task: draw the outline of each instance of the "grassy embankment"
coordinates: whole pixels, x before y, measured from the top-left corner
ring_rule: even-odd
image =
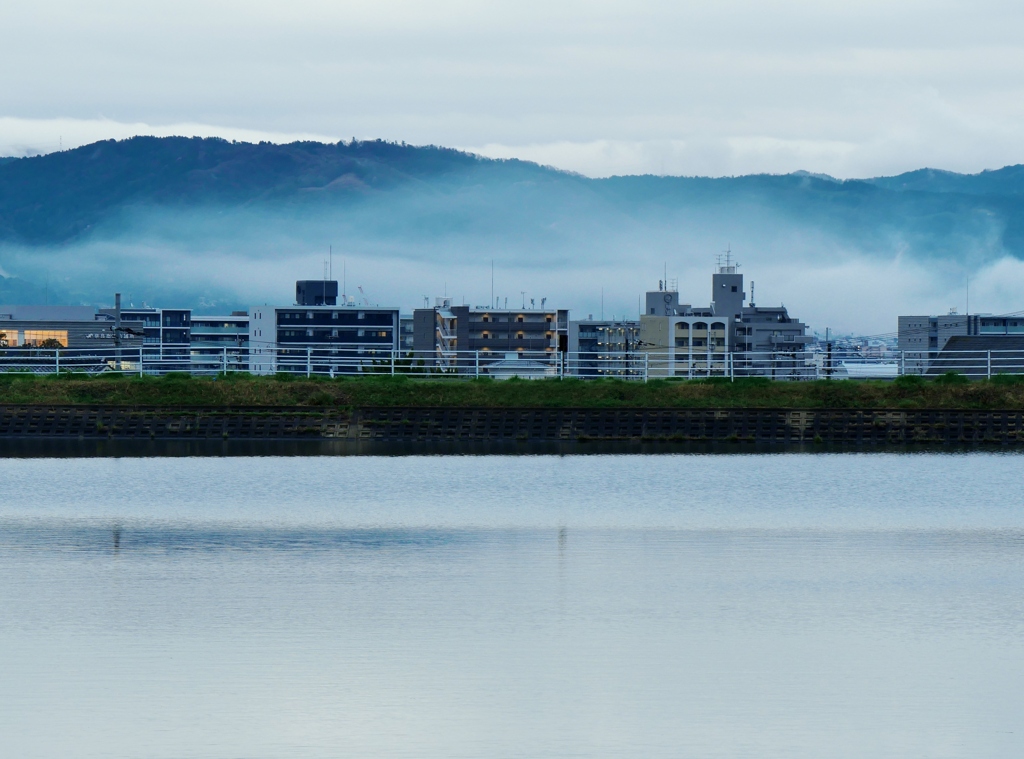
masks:
[[[0,373],[0,404],[24,404],[222,407],[298,406],[347,408],[376,406],[537,407],[668,407],[889,408],[1024,409],[1024,377],[996,377],[991,380],[971,382],[956,375],[925,381],[918,377],[906,377],[892,382],[862,381],[774,382],[762,379],[737,380],[624,382],[615,380],[471,381],[423,381],[400,376],[333,379],[316,379],[238,375],[215,378],[192,378],[186,375],[159,378],[52,376]]]

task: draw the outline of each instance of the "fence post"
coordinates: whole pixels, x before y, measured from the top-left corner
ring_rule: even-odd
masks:
[[[644,364],[643,381],[646,383],[648,380],[649,356],[649,353],[644,353]]]
[[[732,351],[727,354],[729,377],[731,382],[735,380],[734,373],[734,357]]]
[[[143,349],[140,344],[139,351],[139,377],[143,377]],[[123,367],[119,367],[119,368],[123,370]]]
[[[59,374],[60,370],[60,353],[59,349],[55,349],[55,373]]]
[[[308,379],[311,375],[311,347],[307,345],[307,354],[306,371],[307,369],[306,375]]]
[[[900,365],[899,373],[901,376],[906,374],[905,362],[905,351],[900,350],[900,360],[899,367]]]
[[[991,380],[991,349],[987,353],[987,378]]]
[[[474,377],[478,379],[480,374],[479,369],[480,369],[479,362],[479,349],[475,353],[475,360]]]
[[[393,348],[390,353],[390,373],[393,377],[395,373],[395,351]]]
[[[222,372],[226,375],[228,370],[227,357],[227,347],[222,348],[223,353],[222,358]]]

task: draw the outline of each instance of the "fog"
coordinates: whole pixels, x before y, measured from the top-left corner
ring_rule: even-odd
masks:
[[[355,205],[324,204],[263,208],[206,207],[174,210],[152,207],[133,207],[104,222],[82,241],[58,246],[1,246],[0,259],[4,274],[33,282],[35,303],[45,281],[50,302],[110,304],[116,290],[136,305],[191,306],[204,313],[221,313],[263,303],[291,304],[295,279],[321,279],[331,248],[333,275],[358,302],[368,302],[399,307],[405,312],[446,293],[458,303],[485,305],[491,298],[492,260],[495,296],[512,307],[546,298],[549,307],[571,308],[574,318],[603,316],[636,317],[639,296],[665,278],[678,281],[682,301],[705,306],[711,298],[710,277],[718,255],[730,247],[760,305],[783,304],[815,330],[870,335],[894,332],[899,313],[944,313],[952,306],[965,310],[969,277],[971,311],[1000,312],[1020,310],[1024,264],[1001,249],[998,231],[970,228],[952,241],[954,256],[907,232],[855,235],[794,220],[751,202],[664,209],[644,204],[618,207],[586,195],[558,200],[539,192],[524,195],[512,189],[479,188],[454,194],[401,190]]]

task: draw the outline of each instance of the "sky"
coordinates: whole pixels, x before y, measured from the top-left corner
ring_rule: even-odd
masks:
[[[0,25],[0,154],[25,155],[135,134],[197,134],[249,140],[377,138],[457,147],[496,157],[516,156],[593,176],[632,173],[722,175],[803,170],[845,177],[893,174],[926,166],[970,173],[1024,161],[1024,5],[1000,0],[861,0],[857,3],[731,0],[695,3],[648,0],[375,1],[158,0],[154,2],[41,0],[6,4]]]
[[[889,175],[926,167],[973,173],[1024,161],[1024,4],[997,0],[863,0],[852,2],[723,0],[699,3],[662,0],[439,0],[429,3],[400,0],[176,0],[172,2],[40,0],[7,4],[0,15],[0,155],[33,155],[136,134],[217,136],[248,141],[382,139],[454,147],[493,157],[517,157],[594,177],[640,173],[712,176],[808,171],[843,178]],[[840,238],[822,243],[803,229],[771,244],[768,223],[722,224],[712,220],[700,228],[668,230],[671,240],[638,233],[622,242],[635,266],[587,264],[586,250],[549,281],[538,281],[548,270],[521,271],[504,284],[512,294],[537,289],[581,313],[627,313],[641,290],[654,286],[664,264],[675,270],[685,300],[701,303],[714,256],[731,243],[764,294],[820,330],[827,326],[864,334],[891,332],[898,312],[940,313],[966,305],[966,281],[971,281],[972,302],[991,312],[1018,311],[1024,282],[1024,264],[1003,250],[995,234],[979,267],[972,268],[967,254],[942,268],[904,254],[898,240],[884,250],[859,250]],[[145,235],[53,251],[0,249],[0,271],[44,287],[59,270],[71,281],[84,266],[100,281],[150,255],[154,282],[185,282],[197,269],[159,273],[162,260],[199,261],[213,284],[212,264],[226,247],[246,248],[220,265],[224,283],[239,283],[241,269],[250,276],[238,297],[277,298],[299,276],[319,276],[324,248],[345,243],[332,233],[295,229],[273,236],[274,249],[255,262],[242,240],[151,243]],[[444,291],[481,301],[490,275],[479,265],[504,244],[490,239],[465,252],[460,267],[444,270],[419,262],[420,250],[353,253],[348,262],[377,296],[408,308]]]

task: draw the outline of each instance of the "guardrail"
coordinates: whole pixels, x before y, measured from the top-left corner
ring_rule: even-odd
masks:
[[[153,375],[180,373],[203,376],[242,372],[261,375],[280,374],[333,377],[378,374],[400,374],[438,379],[466,379],[479,377],[536,379],[570,377],[582,379],[616,378],[627,380],[765,377],[778,380],[853,379],[887,379],[913,374],[931,377],[953,372],[975,380],[1001,374],[1024,374],[1024,350],[906,351],[868,358],[851,353],[825,353],[821,351],[723,352],[643,351],[604,353],[457,351],[422,353],[381,349],[367,345],[305,344],[276,348],[161,346],[148,345],[103,349],[36,348],[31,346],[0,349],[0,373],[21,372],[37,374],[63,373]]]

